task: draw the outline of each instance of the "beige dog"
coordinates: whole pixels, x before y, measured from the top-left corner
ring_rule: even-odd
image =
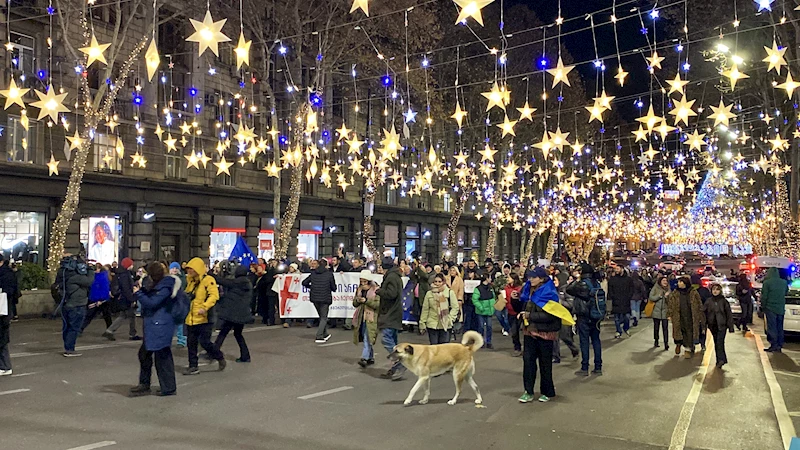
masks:
[[[404,401],[404,405],[409,405],[420,388],[425,385],[424,397],[420,400],[419,404],[427,404],[429,400],[431,378],[452,370],[456,390],[455,395],[447,404],[455,405],[461,392],[462,383],[465,379],[476,394],[475,404],[482,404],[482,398],[477,385],[473,378],[475,370],[473,354],[484,345],[484,339],[480,334],[474,331],[464,333],[461,344],[453,343],[434,345],[425,345],[401,343],[395,347],[391,356],[401,362],[404,366],[419,378]]]

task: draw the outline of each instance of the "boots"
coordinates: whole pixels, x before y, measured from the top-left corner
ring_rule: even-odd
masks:
[[[654,344],[654,348],[658,348],[660,346],[659,344],[659,340],[657,339],[655,339]]]

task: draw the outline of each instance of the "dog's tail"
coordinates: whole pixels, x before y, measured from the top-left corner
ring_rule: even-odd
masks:
[[[471,352],[474,353],[484,345],[484,340],[481,334],[475,331],[468,331],[464,333],[462,340],[462,345],[469,347]]]

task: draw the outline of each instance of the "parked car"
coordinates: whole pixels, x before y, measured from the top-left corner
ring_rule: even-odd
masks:
[[[784,320],[784,331],[796,333],[800,333],[800,284],[796,280],[790,285],[790,289],[786,297],[786,306]]]

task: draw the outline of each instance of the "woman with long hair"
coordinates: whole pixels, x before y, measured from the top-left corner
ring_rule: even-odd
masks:
[[[357,289],[352,303],[356,310],[353,320],[354,344],[362,343],[363,346],[361,358],[358,363],[360,367],[365,368],[369,365],[374,364],[374,352],[373,347],[377,339],[378,332],[377,323],[378,312],[380,304],[380,298],[376,293],[378,287],[377,283],[373,281],[373,274],[368,270],[362,270],[360,274],[359,285]]]
[[[667,277],[662,275],[658,278],[656,283],[650,291],[648,299],[649,303],[652,304],[652,311],[651,316],[654,322],[654,348],[659,347],[659,330],[662,330],[664,346],[664,351],[669,351],[668,336],[668,313],[667,300],[672,292],[669,285],[669,281]]]
[[[464,282],[461,276],[461,274],[457,265],[452,265],[449,269],[448,275],[445,279],[447,287],[452,290],[458,303],[459,308],[459,312],[456,319],[456,323],[460,323],[462,327],[455,327],[454,326],[452,334],[455,339],[458,328],[463,328],[464,322],[464,315],[463,311],[464,299]]]
[[[668,298],[668,306],[669,316],[672,322],[673,338],[676,345],[676,355],[680,355],[682,345],[686,349],[685,356],[690,359],[694,354],[695,345],[700,343],[700,326],[704,323],[701,298],[697,291],[693,289],[689,277],[682,277],[677,280],[677,289],[672,292]]]

